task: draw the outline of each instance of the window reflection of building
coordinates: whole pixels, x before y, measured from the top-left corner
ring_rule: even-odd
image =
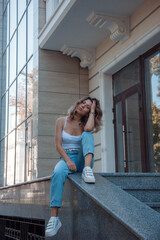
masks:
[[[33,0],[32,0],[29,5],[28,8],[28,17],[27,32],[28,32],[27,39],[27,48],[28,60],[33,53]]]
[[[1,138],[2,138],[6,135],[7,131],[7,116],[8,112],[6,107],[8,104],[8,92],[2,97],[1,102]]]
[[[10,43],[10,60],[9,65],[10,63],[9,67],[10,65],[9,83],[11,84],[14,80],[16,76],[16,63],[15,65],[16,61],[16,57],[17,59],[16,52],[16,35],[15,33]]]
[[[33,80],[34,82],[33,75],[33,59],[32,57],[28,63],[28,67],[27,70],[28,68],[27,79],[27,116],[28,116],[32,113],[33,109],[32,104],[33,106],[32,102],[33,104]]]
[[[146,93],[146,99],[147,105],[146,103],[147,111],[147,118],[148,136],[149,156],[150,162],[152,162],[153,163],[152,168],[155,172],[160,172],[160,53],[154,53],[153,55],[148,57],[145,61],[145,69],[146,77],[145,75]]]
[[[22,19],[18,28],[18,72],[20,71],[25,64],[26,60],[26,31],[24,31],[24,29],[26,30],[26,14],[25,14]]]
[[[33,123],[31,118],[29,118],[27,122],[26,141],[26,180],[32,180],[33,168],[32,153],[32,132],[33,126],[32,128]]]
[[[14,184],[14,174],[15,158],[15,131],[11,132],[8,136],[8,152],[7,157],[8,155],[7,162],[7,185],[11,185]]]
[[[21,123],[25,118],[25,113],[26,97],[26,68],[24,68],[19,75],[17,81],[17,86],[18,84],[17,91],[17,124]]]
[[[21,126],[17,128],[16,145],[16,183],[19,183],[24,181],[25,165],[25,123],[24,123],[20,125]]]
[[[16,112],[16,82],[14,82],[10,88],[9,91],[9,132],[13,129],[15,128]]]

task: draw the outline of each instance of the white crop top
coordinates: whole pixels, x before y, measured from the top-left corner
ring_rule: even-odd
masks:
[[[65,149],[79,149],[81,145],[81,137],[82,137],[81,135],[77,136],[70,135],[70,134],[64,131],[64,129],[66,125],[67,119],[67,117],[66,117],[64,126],[62,132],[62,147]]]

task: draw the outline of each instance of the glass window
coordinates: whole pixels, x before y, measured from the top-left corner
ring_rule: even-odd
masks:
[[[6,89],[8,89],[9,81],[9,46],[6,50],[6,80],[5,78],[6,85]]]
[[[24,123],[17,128],[17,133],[16,150],[16,179],[15,177],[16,183],[19,183],[24,181],[25,164],[25,123]]]
[[[158,52],[153,55],[149,57],[145,60],[145,80],[146,90],[145,88],[146,94],[146,99],[147,119],[148,142],[149,152],[150,166],[151,170],[155,171],[156,172],[160,172],[160,53]]]
[[[28,63],[28,67],[27,80],[27,116],[28,116],[32,113],[33,109],[33,80],[34,82],[33,75],[33,56]]]
[[[5,171],[5,166],[6,160],[5,162],[6,156],[6,139],[3,139],[0,143],[0,154],[1,152],[0,157],[0,186],[2,187],[6,184],[4,184],[5,182],[4,177],[5,173],[4,175]]]
[[[5,53],[3,54],[2,59],[2,84],[1,82],[2,86],[1,88],[2,90],[2,96],[8,87],[8,48],[7,48]]]
[[[24,68],[18,77],[17,84],[18,88],[17,86],[17,125],[22,122],[25,118],[26,100],[26,68]]]
[[[18,1],[18,22],[19,22],[26,8],[26,0],[22,0]]]
[[[31,1],[28,8],[28,60],[30,57],[33,53],[33,1]]]
[[[3,97],[1,101],[2,101],[1,104],[2,108],[1,109],[1,139],[6,135],[7,131],[7,117],[8,103],[7,105],[8,101],[8,93],[6,93]]]
[[[14,173],[15,157],[15,131],[14,131],[8,135],[8,153],[7,168],[7,185],[11,185],[14,184]]]
[[[17,0],[10,0],[10,38],[11,38],[17,26]]]
[[[5,145],[4,158],[3,157],[4,161],[4,185],[6,185],[6,178],[7,164],[7,149],[8,141],[8,137],[6,137],[5,140]]]
[[[16,60],[16,34],[14,34],[14,36],[11,41],[10,44],[10,72],[9,77],[10,75],[9,79],[9,83],[11,84],[15,78],[16,76],[16,65],[17,67]]]
[[[28,118],[27,122],[26,135],[26,179],[27,181],[32,180],[33,170],[32,152],[32,134],[33,122],[32,118]]]
[[[136,60],[118,72],[114,75],[113,74],[114,86],[114,96],[115,96],[122,92],[138,83],[139,83],[140,79],[139,78],[139,60],[140,59]]]
[[[15,127],[16,111],[16,80],[12,85],[9,90],[9,132]]]
[[[3,0],[3,9],[4,11],[7,3],[7,0]]]
[[[5,52],[2,57],[2,74],[1,87],[2,95],[3,95],[6,89],[6,74],[7,70],[6,69],[7,65],[5,64],[7,64],[6,59],[7,52]]]
[[[5,51],[7,44],[8,46],[9,38],[9,5],[8,3],[7,8],[5,11],[3,19],[3,52]]]
[[[5,117],[5,136],[8,132],[8,106],[9,108],[8,103],[8,90],[5,95],[6,97],[6,104]]]
[[[21,21],[19,26],[18,29],[18,72],[22,69],[26,62],[26,13],[23,17],[22,21]]]
[[[26,131],[25,127],[29,118],[27,120],[26,117],[30,116],[32,112],[33,96],[33,60],[32,56],[33,52],[33,0],[3,0],[3,21],[2,64],[2,83],[1,87],[2,93],[1,104],[2,108],[0,118],[1,123],[0,140],[5,139],[8,151],[6,155],[8,160],[4,161],[2,166],[4,174],[4,180],[5,184],[9,185],[14,183],[14,180],[17,183],[22,182],[27,179],[31,179],[31,138],[31,122],[28,122],[27,134],[24,132]],[[2,151],[1,159],[5,159],[4,151]],[[29,136],[27,141],[25,136]],[[19,126],[16,130],[16,125],[16,124]],[[15,130],[16,131],[17,135],[15,136]],[[28,145],[25,145],[26,140]],[[2,145],[4,145],[2,141]],[[1,171],[0,176],[1,178]]]

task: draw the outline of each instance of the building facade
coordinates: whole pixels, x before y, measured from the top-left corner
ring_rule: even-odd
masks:
[[[59,158],[54,146],[54,128],[56,119],[61,116],[65,116],[69,107],[79,98],[88,95],[96,97],[100,100],[103,112],[103,125],[100,132],[94,134],[95,144],[95,157],[94,172],[159,172],[160,168],[160,48],[160,5],[159,0],[139,0],[131,2],[126,0],[118,1],[102,1],[62,0],[34,0],[1,0],[1,37],[0,41],[1,47],[1,94],[0,99],[1,103],[0,174],[0,186],[10,185],[50,175]]]

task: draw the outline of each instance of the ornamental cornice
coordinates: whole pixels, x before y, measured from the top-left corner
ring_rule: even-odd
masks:
[[[66,56],[77,57],[79,58],[81,62],[80,61],[80,66],[83,68],[87,68],[85,67],[91,68],[94,64],[94,59],[95,59],[94,55],[94,51],[91,52],[81,48],[67,46],[65,45],[60,49],[62,53],[68,55]]]
[[[115,42],[122,41],[123,41],[129,37],[129,17],[123,16],[119,16],[109,15],[105,13],[99,13],[93,12],[87,17],[86,21],[91,25],[100,29],[104,30],[106,29],[110,31],[110,39]]]

